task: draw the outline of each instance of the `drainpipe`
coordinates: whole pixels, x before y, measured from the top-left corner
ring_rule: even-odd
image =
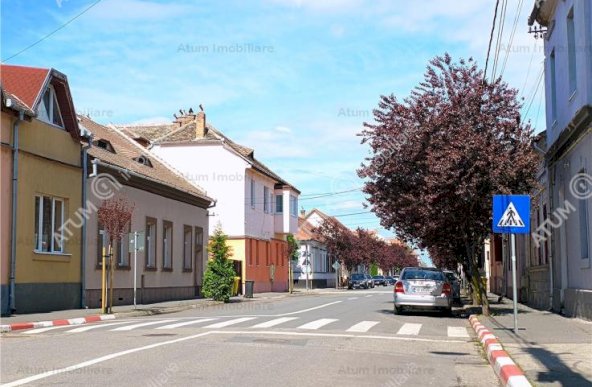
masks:
[[[82,216],[82,230],[81,253],[81,308],[86,308],[86,283],[85,279],[86,273],[87,243],[87,220],[86,216]],[[87,208],[87,188],[88,166],[88,151],[92,146],[92,133],[88,137],[88,144],[82,148],[82,164],[83,168],[82,187],[82,205],[83,213],[86,214]]]
[[[9,313],[11,314],[16,311],[15,290],[16,258],[16,243],[17,219],[18,177],[19,136],[19,125],[20,121],[24,120],[24,113],[20,111],[17,118],[13,124],[13,136],[12,159],[13,164],[12,177],[12,198],[11,221],[11,250],[10,261],[9,284]]]

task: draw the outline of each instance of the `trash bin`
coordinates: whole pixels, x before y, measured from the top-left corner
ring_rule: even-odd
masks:
[[[237,296],[239,292],[240,279],[242,279],[239,277],[234,277],[234,279],[232,293],[233,296]]]
[[[245,293],[244,297],[247,298],[253,298],[253,293],[254,281],[245,281]]]

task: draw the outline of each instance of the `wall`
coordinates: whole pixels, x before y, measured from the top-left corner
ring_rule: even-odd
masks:
[[[556,21],[555,25],[545,42],[545,80],[548,146],[551,146],[575,115],[583,106],[592,104],[592,3],[588,0],[570,0],[566,1],[558,1],[554,17]],[[567,41],[567,15],[573,5],[576,47],[577,88],[574,94],[570,89]],[[550,56],[555,49],[556,77],[557,114],[556,121],[552,116],[552,106]]]
[[[209,211],[214,215],[209,217],[210,229],[212,233],[219,223],[228,236],[245,236],[245,195],[246,175],[245,170],[249,165],[248,163],[219,144],[193,144],[169,144],[154,147],[152,151],[158,155],[182,174],[191,182],[206,191],[207,195],[217,200],[216,206]]]
[[[0,195],[2,199],[0,202],[0,265],[0,294],[1,298],[0,305],[0,313],[3,315],[8,314],[9,305],[8,296],[8,290],[10,270],[11,232],[12,182],[12,153],[11,146],[12,128],[14,118],[7,113],[2,112],[1,116],[0,135],[0,166]]]
[[[263,239],[271,239],[274,235],[274,222],[275,200],[274,188],[275,180],[260,174],[255,171],[248,169],[246,174],[247,178],[244,186],[245,204],[244,210],[245,214],[245,235],[249,237]],[[264,187],[269,188],[269,193],[273,199],[268,213],[264,213]],[[255,187],[254,208],[251,204],[251,180],[255,181]]]
[[[81,191],[82,171],[80,165],[80,144],[65,131],[38,121],[21,123],[20,138],[18,202],[16,285],[15,293],[17,313],[39,312],[80,307],[81,285],[80,260],[81,246],[81,233],[79,229],[73,230],[73,234],[65,243],[65,254],[38,253],[34,251],[35,194],[43,194],[64,199],[64,219],[81,207]],[[30,153],[39,153],[41,157]]]
[[[273,239],[269,241],[265,240],[259,240],[248,237],[245,241],[246,276],[247,281],[255,281],[254,288],[254,292],[286,291],[288,288],[288,270],[287,247],[287,242],[280,240]],[[271,281],[270,265],[275,266],[275,273],[273,281]]]
[[[170,199],[128,186],[123,186],[117,194],[121,195],[134,205],[131,224],[131,231],[145,231],[147,217],[155,218],[157,223],[156,242],[156,264],[157,270],[153,271],[145,268],[145,251],[137,253],[137,285],[139,290],[144,284],[144,291],[139,291],[138,299],[142,304],[167,300],[192,298],[196,296],[196,286],[201,284],[207,260],[208,227],[207,210],[196,206]],[[100,307],[101,267],[97,265],[97,239],[98,227],[97,213],[93,212],[88,222],[87,235],[87,251],[86,284],[89,307]],[[202,261],[199,263],[195,261],[194,247],[192,245],[192,271],[184,271],[183,266],[184,225],[195,227],[203,227],[204,235],[202,254]],[[133,253],[130,258],[130,268],[115,270],[115,285],[119,289],[114,297],[115,304],[129,304],[133,302]],[[172,271],[163,271],[163,219],[173,223],[173,239]],[[89,190],[89,199],[98,208],[102,202],[92,195]],[[195,229],[191,237],[195,240]],[[93,181],[88,180],[89,188]]]

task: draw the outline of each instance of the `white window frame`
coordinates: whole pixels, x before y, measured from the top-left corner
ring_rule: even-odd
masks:
[[[156,269],[156,259],[157,253],[156,249],[157,243],[156,244],[157,232],[157,221],[152,218],[150,220],[146,219],[146,247],[145,245],[146,251],[145,250],[146,258],[146,267],[150,269]],[[151,233],[151,230],[154,230],[154,233]]]
[[[184,225],[183,230],[183,271],[189,271],[192,269],[193,245],[193,227],[188,225]],[[187,240],[187,235],[189,235],[189,240]]]
[[[59,105],[57,102],[57,96],[54,87],[50,84],[42,96],[41,103],[42,104],[44,103],[43,100],[45,96],[45,93],[49,92],[50,97],[49,102],[49,108],[47,112],[47,117],[40,116],[39,119],[44,122],[57,127],[64,129],[63,118]],[[59,119],[62,125],[54,123],[54,118],[53,114],[54,110],[54,104],[56,105],[58,114],[59,114]]]
[[[37,240],[35,242],[34,252],[43,253],[51,253],[64,254],[64,247],[65,243],[63,235],[64,216],[65,208],[65,200],[49,196],[41,195],[35,195],[35,200],[39,200],[39,212],[34,215],[38,218]],[[44,250],[41,246],[43,238],[43,216],[44,212],[43,208],[44,198],[47,198],[51,200],[51,227],[50,240],[48,250]],[[60,226],[58,230],[55,229],[55,207],[56,202],[60,202],[62,211],[61,212]],[[57,235],[60,249],[54,249],[54,244]]]
[[[576,44],[575,17],[574,6],[568,12],[566,23],[567,43],[567,49],[569,90],[571,96],[577,89],[577,63]]]
[[[172,243],[173,237],[173,223],[169,221],[163,220],[163,269],[172,270],[173,266],[172,258],[173,256],[173,247]],[[166,234],[170,231],[170,235]]]

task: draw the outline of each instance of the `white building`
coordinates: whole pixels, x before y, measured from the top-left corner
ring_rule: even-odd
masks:
[[[592,167],[592,0],[537,0],[529,20],[530,26],[536,22],[545,29],[545,71],[547,142],[546,162],[548,174],[549,212],[547,227],[551,244],[549,263],[551,273],[552,305],[554,310],[572,316],[579,316],[592,319],[592,198],[590,194]],[[564,217],[557,211],[563,211]]]
[[[216,199],[216,206],[210,213],[210,235],[219,224],[228,238],[235,262],[235,270],[241,278],[243,291],[245,281],[254,281],[254,292],[275,291],[286,291],[288,284],[288,266],[286,237],[289,233],[296,234],[298,229],[298,197],[300,192],[254,157],[254,150],[235,143],[211,125],[207,125],[204,112],[193,113],[191,109],[169,125],[127,126],[120,128],[149,148],[192,182],[206,191],[207,195]]]

